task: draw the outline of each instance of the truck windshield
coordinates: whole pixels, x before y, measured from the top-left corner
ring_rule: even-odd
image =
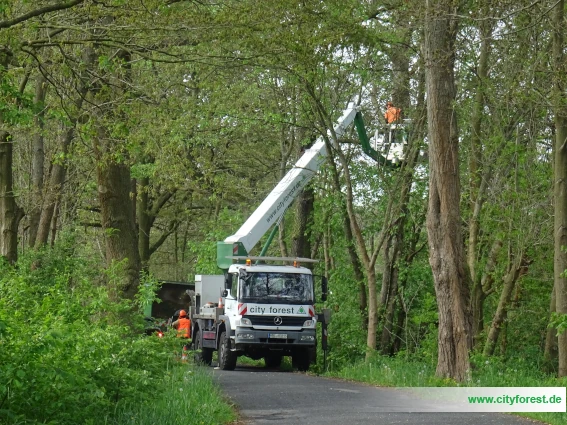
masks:
[[[302,304],[312,304],[314,299],[313,294],[313,283],[312,276],[307,274],[280,273],[274,272],[254,272],[249,274],[242,282],[241,291],[241,300],[251,302],[283,303]]]

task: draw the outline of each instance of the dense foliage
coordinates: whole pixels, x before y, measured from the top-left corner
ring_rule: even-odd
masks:
[[[101,284],[102,268],[77,247],[73,240],[64,240],[54,249],[22,256],[15,269],[4,263],[2,267],[0,286],[2,294],[0,302],[0,419],[6,423],[55,423],[59,424],[100,423],[106,419],[111,420],[115,412],[133,405],[153,404],[161,393],[166,378],[176,363],[175,353],[179,348],[179,342],[172,338],[145,337],[141,315],[127,303],[115,303],[107,286]],[[132,318],[127,325],[124,318],[126,314]]]
[[[25,413],[30,420],[64,422],[75,413],[86,420],[97,408],[107,413],[114,403],[149,396],[169,358],[162,342],[133,335],[139,320],[133,313],[145,278],[187,281],[195,274],[216,273],[215,243],[234,233],[309,145],[321,136],[330,155],[304,196],[286,213],[269,255],[295,255],[302,251],[322,260],[315,269],[329,278],[330,297],[324,306],[334,313],[329,329],[328,369],[336,371],[379,353],[434,367],[438,354],[439,300],[432,271],[426,226],[430,170],[427,123],[436,110],[427,111],[425,76],[429,66],[424,57],[424,31],[431,24],[429,4],[454,7],[454,46],[455,99],[450,104],[458,154],[458,230],[465,255],[462,282],[470,292],[466,306],[472,359],[494,359],[512,371],[515,365],[536,374],[564,374],[558,366],[558,351],[567,353],[556,337],[567,329],[567,291],[554,292],[554,286],[567,282],[564,270],[557,270],[565,245],[559,237],[566,227],[554,224],[564,203],[553,172],[560,172],[563,144],[555,141],[567,129],[565,108],[564,1],[370,1],[277,1],[239,0],[186,2],[182,1],[77,0],[65,2],[5,1],[0,8],[0,255],[5,258],[0,279],[0,411],[16,420]],[[351,100],[357,100],[370,136],[383,127],[384,102],[391,100],[402,108],[409,136],[402,165],[393,169],[372,161],[362,153],[354,130],[337,140],[332,124]],[[58,408],[58,403],[77,405],[77,413]]]

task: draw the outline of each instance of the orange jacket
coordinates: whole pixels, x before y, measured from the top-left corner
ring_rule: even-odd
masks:
[[[401,109],[393,106],[389,106],[384,114],[387,123],[390,124],[397,121],[401,119]]]
[[[185,317],[177,319],[172,325],[177,329],[177,337],[182,338],[190,338],[190,336],[191,320]]]

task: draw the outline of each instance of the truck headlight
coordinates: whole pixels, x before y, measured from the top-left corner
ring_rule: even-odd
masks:
[[[315,341],[315,337],[312,335],[303,335],[300,337],[300,341],[308,341],[312,342]]]
[[[244,339],[254,339],[254,335],[253,334],[245,333],[238,333],[237,336],[237,338]]]
[[[252,326],[251,320],[247,318],[242,318],[240,322],[240,325],[243,326]]]
[[[312,320],[306,320],[303,325],[303,327],[310,328],[314,327],[314,321]]]

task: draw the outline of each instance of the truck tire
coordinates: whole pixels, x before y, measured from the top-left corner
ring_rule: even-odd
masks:
[[[234,370],[236,366],[237,361],[237,357],[236,353],[230,350],[230,339],[227,335],[225,331],[221,332],[220,340],[218,357],[219,363],[219,368],[222,370]]]
[[[293,353],[292,358],[292,363],[293,367],[294,367],[300,371],[307,371],[309,368],[311,362],[309,350],[301,350]]]
[[[204,364],[205,365],[210,366],[212,362],[213,353],[213,349],[207,347],[207,348],[202,347],[201,331],[197,331],[194,344],[196,352],[194,357],[196,363]]]
[[[265,366],[268,368],[276,368],[280,367],[282,360],[282,355],[278,354],[271,354],[273,353],[266,355],[264,358]]]

